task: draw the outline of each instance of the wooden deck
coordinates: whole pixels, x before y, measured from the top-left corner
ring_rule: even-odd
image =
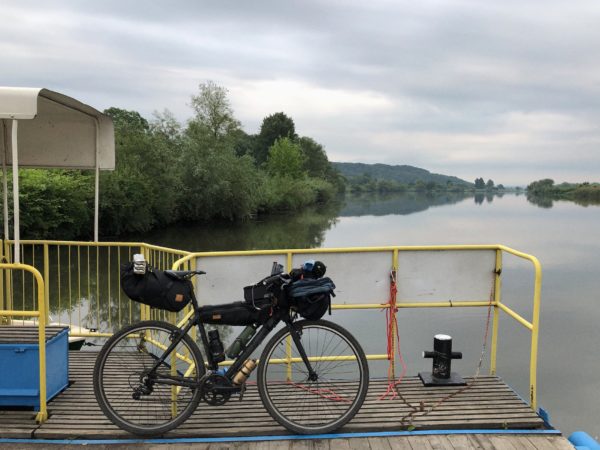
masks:
[[[102,414],[96,402],[92,387],[92,369],[96,356],[95,352],[71,352],[69,360],[70,387],[48,404],[49,420],[40,426],[36,425],[31,411],[0,411],[0,433],[3,437],[38,438],[131,438],[129,434],[116,427]],[[512,390],[496,377],[480,377],[475,386],[445,402],[427,415],[416,414],[413,421],[414,427],[419,430],[434,429],[538,429],[544,427],[544,423]],[[213,437],[287,434],[286,430],[279,425],[271,418],[263,407],[254,386],[250,386],[241,403],[234,399],[224,406],[216,407],[201,404],[194,415],[177,429],[167,434],[166,437]],[[400,422],[411,410],[403,400],[378,400],[386,387],[386,381],[371,381],[368,396],[362,408],[355,418],[341,430],[346,432],[399,430],[407,428]],[[406,378],[400,387],[404,398],[413,405],[432,404],[458,389],[455,387],[425,388],[417,378]]]
[[[129,439],[133,436],[115,427],[102,413],[96,403],[92,388],[92,371],[96,352],[70,352],[70,374],[71,386],[48,404],[50,417],[43,425],[36,425],[32,411],[0,411],[0,436],[4,438],[67,439],[92,439],[121,438]],[[471,429],[544,429],[544,422],[516,394],[497,377],[481,377],[473,387],[448,400],[427,415],[416,414],[413,423],[416,430]],[[168,438],[284,435],[288,432],[274,421],[262,406],[255,387],[250,386],[242,402],[235,400],[216,408],[201,403],[194,415],[180,427],[164,436]],[[503,445],[499,447],[495,443],[509,443],[513,436],[406,436],[395,438],[367,438],[363,447],[357,447],[352,438],[347,446],[339,439],[332,441],[331,448],[350,448],[394,449],[399,448],[451,449],[456,448],[569,448],[561,445],[568,441],[556,436],[523,436],[525,446]],[[396,431],[407,429],[400,422],[411,410],[401,399],[379,400],[386,387],[385,381],[371,381],[368,398],[357,416],[339,432]],[[424,388],[418,378],[410,377],[402,382],[401,391],[405,399],[413,405],[432,404],[458,389],[456,387],[440,388]],[[279,441],[269,443],[269,448],[297,448],[298,441],[289,441],[288,445]],[[320,440],[317,448],[330,448]],[[313,443],[304,448],[312,448],[318,444]],[[558,447],[547,443],[557,441]],[[246,448],[256,448],[251,443]]]

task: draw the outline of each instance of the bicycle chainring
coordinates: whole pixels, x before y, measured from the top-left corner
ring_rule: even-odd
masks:
[[[231,398],[231,392],[226,388],[231,388],[231,381],[224,376],[219,374],[214,373],[204,376],[200,383],[199,389],[201,389],[202,395],[201,399],[209,405],[218,406],[225,404]]]

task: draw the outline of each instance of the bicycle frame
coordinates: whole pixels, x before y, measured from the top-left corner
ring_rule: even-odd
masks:
[[[204,348],[209,370],[214,371],[218,370],[219,366],[209,350],[209,343],[204,323],[200,320],[200,308],[193,292],[191,302],[194,309],[194,314],[183,327],[179,329],[179,333],[163,353],[156,361],[154,365],[148,373],[150,374],[155,373],[154,381],[159,383],[180,386],[190,386],[190,383],[186,381],[183,377],[179,377],[156,374],[156,370],[162,365],[186,334],[196,325],[200,333],[203,348]],[[231,381],[241,368],[244,363],[274,329],[280,321],[284,321],[300,354],[309,374],[309,379],[314,379],[316,375],[301,342],[300,337],[297,331],[293,326],[293,321],[288,318],[281,317],[281,311],[276,310],[274,314],[261,326],[242,352],[224,374],[227,379]]]

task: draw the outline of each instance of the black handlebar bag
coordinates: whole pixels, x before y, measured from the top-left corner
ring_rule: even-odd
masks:
[[[179,312],[191,301],[193,293],[193,286],[191,281],[178,279],[171,276],[166,272],[147,266],[145,274],[136,274],[133,270],[133,263],[129,263],[121,265],[121,286],[123,290],[130,299],[154,308],[175,312]]]
[[[335,285],[330,278],[325,277],[318,279],[304,279],[291,283],[287,289],[287,295],[289,306],[297,311],[304,318],[310,320],[319,320],[328,310],[331,314],[331,297],[334,293]]]

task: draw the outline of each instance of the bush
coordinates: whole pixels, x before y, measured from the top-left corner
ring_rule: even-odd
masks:
[[[20,188],[20,222],[22,231],[22,237],[26,239],[51,239],[65,240],[83,237],[89,237],[93,235],[93,177],[74,171],[31,169],[21,169],[19,178]]]

